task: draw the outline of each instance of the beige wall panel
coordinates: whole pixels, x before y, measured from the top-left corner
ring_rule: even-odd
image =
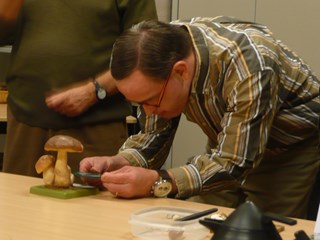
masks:
[[[171,7],[172,1],[170,0],[155,0],[158,16],[159,20],[163,21],[168,22],[171,20]]]
[[[202,131],[199,126],[191,122],[187,121],[185,115],[182,115],[178,129],[174,140],[171,154],[172,158],[171,163],[173,167],[184,165],[187,161],[187,159],[193,156],[204,153],[207,139],[206,135]]]
[[[178,3],[179,4],[178,11],[178,19],[188,19],[192,17],[202,16],[203,17],[212,17],[216,16],[223,15],[231,16],[239,18],[243,20],[254,21],[255,5],[255,0],[179,0]]]
[[[304,1],[298,0],[257,0],[256,17],[256,21],[267,25],[274,33],[281,40],[290,48],[302,57],[311,67],[320,78],[320,75],[320,29],[320,0],[308,0]]]

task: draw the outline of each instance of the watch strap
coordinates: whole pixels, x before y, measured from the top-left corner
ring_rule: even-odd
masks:
[[[107,97],[107,93],[106,91],[99,83],[96,79],[97,78],[93,77],[93,80],[92,80],[95,87],[96,98],[100,101],[106,98]]]
[[[168,181],[172,183],[172,179],[169,174],[166,170],[159,170],[157,171],[161,179]]]
[[[172,184],[173,184],[173,181],[171,177],[168,172],[169,171],[163,170],[159,170],[159,172],[158,170],[159,174],[162,178],[163,179],[164,179]],[[167,198],[174,198],[176,194],[172,193],[169,193],[167,196]]]

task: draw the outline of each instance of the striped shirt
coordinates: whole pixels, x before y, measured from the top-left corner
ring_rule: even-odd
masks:
[[[266,149],[288,148],[292,145],[315,135],[319,129],[320,102],[319,97],[319,90],[320,82],[306,63],[280,41],[275,39],[269,29],[263,25],[240,21],[224,17],[219,18],[194,18],[189,22],[177,21],[172,23],[186,28],[189,32],[195,49],[197,65],[188,102],[184,112],[188,120],[198,124],[208,137],[209,141],[207,153],[188,158],[186,165],[168,170],[173,173],[178,189],[177,198],[185,198],[202,193],[221,190],[234,183],[242,180],[249,170],[258,166]],[[155,116],[145,116],[142,110],[138,116],[144,126],[139,134],[130,137],[121,148],[119,154],[128,159],[132,165],[155,169],[160,167],[164,162],[169,151],[178,126],[180,117],[169,120],[165,120]]]

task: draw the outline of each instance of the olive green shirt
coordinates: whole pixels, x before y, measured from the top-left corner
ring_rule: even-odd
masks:
[[[183,26],[188,30],[193,42],[197,64],[195,76],[192,83],[189,99],[184,112],[188,120],[193,122],[200,126],[204,133],[208,136],[209,142],[206,154],[201,154],[186,159],[187,165],[168,170],[174,175],[178,189],[177,197],[184,198],[203,193],[221,190],[241,180],[245,177],[248,170],[258,166],[267,148],[271,150],[292,147],[296,144],[319,133],[320,100],[319,95],[320,82],[305,62],[291,51],[280,41],[274,39],[271,32],[264,26],[257,24],[241,22],[227,18],[195,18],[188,22],[179,21],[172,23]],[[140,121],[145,124],[140,134],[131,137],[123,145],[120,154],[129,160],[131,164],[148,168],[160,168],[164,162],[172,144],[173,138],[179,123],[179,117],[168,120],[162,119],[155,115],[147,117],[142,112]],[[191,142],[198,139],[190,139]]]
[[[154,0],[115,0],[111,1],[105,0],[25,0],[22,6],[15,34],[5,39],[0,39],[2,44],[13,43],[12,62],[6,79],[9,92],[8,103],[15,119],[31,126],[54,129],[60,129],[123,119],[131,113],[131,106],[122,95],[118,94],[96,104],[78,117],[67,117],[48,108],[45,103],[45,96],[51,91],[84,81],[88,81],[96,75],[108,69],[110,56],[114,41],[124,30],[143,20],[157,18]],[[5,40],[14,39],[10,42]]]

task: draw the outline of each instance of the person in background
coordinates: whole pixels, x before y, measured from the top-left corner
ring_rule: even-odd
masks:
[[[12,60],[6,79],[7,87],[9,92],[8,101],[8,118],[6,142],[4,151],[3,172],[33,176],[39,176],[35,170],[35,164],[39,157],[45,153],[44,148],[45,143],[51,136],[59,134],[67,135],[77,138],[84,146],[84,152],[70,154],[68,163],[73,171],[79,170],[79,160],[87,156],[116,154],[119,148],[127,138],[126,116],[131,115],[131,106],[120,93],[113,94],[112,87],[108,86],[108,80],[111,76],[108,72],[111,50],[115,40],[126,29],[143,20],[158,19],[154,0],[120,0],[108,1],[92,0],[88,1],[38,0],[1,0],[0,11],[0,45],[12,45]]]
[[[319,88],[320,82],[305,62],[290,50],[280,41],[275,39],[267,27],[256,23],[244,22],[230,17],[206,18],[199,17],[188,21],[176,21],[169,24],[156,21],[145,21],[125,32],[115,43],[110,68],[117,88],[127,99],[141,106],[140,121],[143,125],[140,133],[130,137],[123,145],[117,155],[84,158],[80,164],[80,171],[102,173],[100,181],[96,182],[87,179],[87,183],[103,186],[117,196],[125,198],[148,197],[173,197],[235,208],[246,200],[252,201],[262,210],[293,217],[305,217],[309,195],[320,165],[319,142],[319,117],[320,111]],[[190,157],[185,166],[159,171],[169,152],[182,113],[186,115],[187,119],[199,125],[208,137],[207,152]],[[192,138],[188,141],[198,141]]]

